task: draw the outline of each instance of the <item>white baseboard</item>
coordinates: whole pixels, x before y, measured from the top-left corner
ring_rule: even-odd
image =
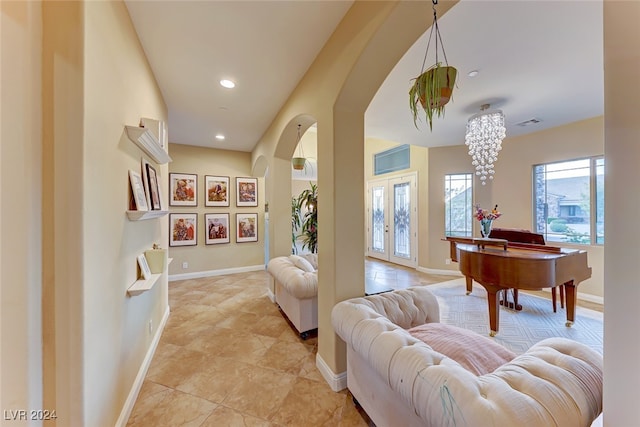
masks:
[[[462,273],[458,270],[433,269],[418,266],[416,269],[417,271],[428,274],[441,275],[448,275],[458,277],[462,277]]]
[[[144,381],[146,375],[151,363],[170,313],[170,308],[168,305],[154,336],[150,346],[137,374],[131,389],[120,414],[115,424],[116,427],[125,427],[133,409],[137,398]]]
[[[577,299],[594,303],[602,305],[604,305],[604,298],[599,296],[578,292],[577,293]],[[541,291],[550,293],[551,292],[551,288],[545,288]]]
[[[321,354],[316,354],[316,366],[325,380],[329,385],[334,392],[338,392],[346,388],[347,388],[347,375],[346,371],[339,374],[335,374],[324,361],[320,355]]]
[[[197,272],[169,275],[168,280],[169,282],[173,281],[199,278],[216,276],[239,273],[247,272],[260,271],[265,270],[265,265],[259,265],[221,269]]]

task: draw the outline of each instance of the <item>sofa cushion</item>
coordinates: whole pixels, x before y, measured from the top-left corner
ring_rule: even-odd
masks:
[[[289,257],[293,262],[295,266],[302,270],[306,272],[312,272],[316,271],[312,264],[306,259],[300,256],[296,255],[290,255]]]
[[[516,354],[490,339],[472,331],[450,325],[439,323],[428,323],[407,330],[411,335],[427,344],[434,350],[452,359],[469,371],[479,376],[490,373],[499,367],[515,358]]]

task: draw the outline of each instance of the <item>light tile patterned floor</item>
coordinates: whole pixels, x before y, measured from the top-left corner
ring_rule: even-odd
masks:
[[[303,342],[268,296],[268,274],[264,271],[179,281],[169,283],[169,299],[171,313],[127,426],[171,427],[242,426],[373,426],[366,414],[355,408],[348,391],[333,392],[315,368],[317,338],[313,335]],[[367,287],[394,288],[431,284],[451,280],[451,276],[431,275],[368,258],[365,262]]]

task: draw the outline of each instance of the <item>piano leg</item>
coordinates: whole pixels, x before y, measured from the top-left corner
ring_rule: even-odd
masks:
[[[575,285],[573,280],[568,282],[564,283],[566,302],[567,309],[566,310],[566,316],[567,320],[565,326],[571,327],[574,322],[575,316],[577,297],[577,289]]]
[[[472,278],[468,276],[465,276],[466,284],[466,295],[467,295],[471,294],[472,290]]]
[[[490,330],[490,336],[493,337],[497,334],[498,330],[499,318],[499,294],[504,290],[496,287],[488,287],[483,285],[487,291],[487,296],[489,316]]]

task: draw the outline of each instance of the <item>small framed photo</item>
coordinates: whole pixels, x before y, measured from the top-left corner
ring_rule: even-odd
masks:
[[[143,278],[146,280],[150,278],[152,273],[151,272],[145,256],[144,254],[140,254],[137,258],[138,263]]]
[[[139,173],[129,169],[129,176],[132,193],[133,204],[129,207],[139,211],[148,211],[148,206],[145,191],[144,181],[143,183],[142,177]]]
[[[229,207],[229,184],[230,178],[223,176],[215,176],[205,175],[205,206],[209,207],[222,206]]]
[[[169,229],[170,246],[197,246],[197,214],[193,213],[184,214],[174,213],[169,213],[169,221],[170,231]]]
[[[258,206],[257,182],[257,178],[240,177],[236,177],[236,193],[237,197],[236,202],[236,206],[240,207],[243,206],[249,206],[253,207]]]
[[[170,199],[169,206],[197,206],[197,201],[196,197],[197,191],[197,174],[193,174],[169,173]]]
[[[215,214],[205,214],[206,238],[206,245],[215,244],[230,243],[229,222],[229,213],[217,213]]]
[[[249,242],[258,242],[258,213],[236,213],[236,243]]]
[[[160,200],[160,188],[157,174],[155,168],[148,163],[146,163],[146,168],[148,183],[151,206],[151,210],[162,210],[162,206]]]

